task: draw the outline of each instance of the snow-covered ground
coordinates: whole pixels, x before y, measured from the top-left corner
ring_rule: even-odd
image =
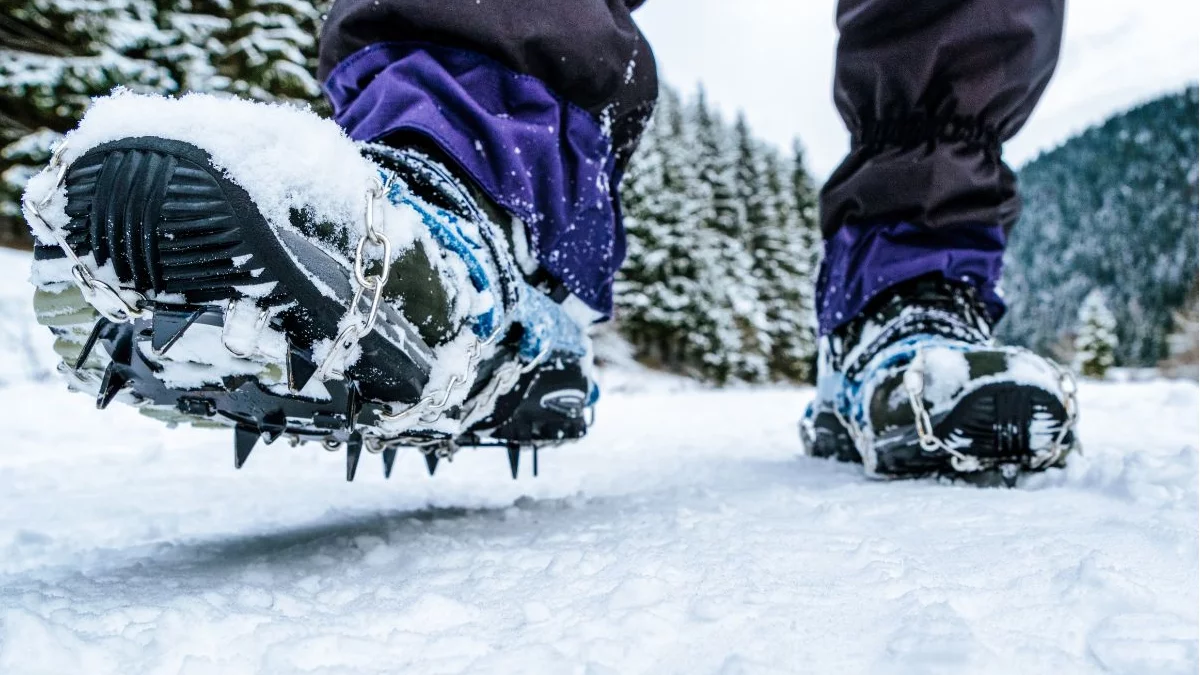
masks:
[[[799,457],[794,422],[811,391],[804,389],[710,390],[623,375],[587,441],[541,454],[541,477],[511,480],[502,451],[466,452],[431,479],[418,455],[402,456],[390,483],[368,456],[355,484],[344,483],[342,455],[280,443],[258,448],[242,471],[233,470],[230,433],[164,428],[123,405],[98,413],[86,396],[67,393],[55,377],[41,382],[13,338],[27,321],[18,254],[0,253],[0,309],[4,343],[0,376],[0,674],[460,673],[1195,673],[1198,665],[1197,385],[1186,381],[1085,384],[1082,390],[1084,456],[1015,490],[984,490],[922,482],[881,483],[862,480],[859,468]]]

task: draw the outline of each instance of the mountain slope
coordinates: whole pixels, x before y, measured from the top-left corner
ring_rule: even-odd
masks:
[[[1154,365],[1167,354],[1166,338],[1172,327],[1171,313],[1184,305],[1196,282],[1198,225],[1197,119],[1200,114],[1196,87],[1146,103],[1089,130],[1027,164],[1019,173],[1026,208],[1008,246],[1004,284],[1011,308],[999,331],[1002,339],[1050,353],[1067,340],[1084,297],[1095,288],[1104,291],[1118,324],[1117,365]]]

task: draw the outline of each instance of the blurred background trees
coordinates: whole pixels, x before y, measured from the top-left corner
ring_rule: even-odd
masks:
[[[808,174],[799,141],[787,152],[758,140],[743,116],[727,121],[699,90],[687,100],[668,87],[622,185],[630,258],[618,278],[616,327],[641,362],[715,382],[809,381],[813,376],[816,336],[813,289],[821,252],[815,180]],[[1030,161],[1019,172],[1026,211],[1010,238],[1003,286],[1011,308],[998,330],[1001,338],[1072,363],[1081,337],[1078,315],[1090,293],[1101,293],[1114,320],[1113,366],[1195,363],[1198,247],[1197,90],[1195,86],[1124,112]],[[29,246],[17,199],[26,181],[48,158],[51,146],[76,123],[91,99],[118,86],[172,95],[194,90],[301,103],[327,113],[315,76],[316,40],[327,0],[12,0],[0,19],[0,245]]]

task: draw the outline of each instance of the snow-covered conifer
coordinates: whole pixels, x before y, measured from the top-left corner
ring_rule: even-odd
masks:
[[[705,348],[703,357],[715,379],[721,381],[731,378],[753,381],[764,380],[768,374],[767,355],[770,349],[766,317],[760,298],[752,257],[747,248],[746,204],[740,198],[737,182],[737,149],[732,130],[708,104],[702,88],[688,109],[686,117],[691,141],[684,146],[692,156],[695,168],[695,178],[701,185],[697,192],[707,193],[707,203],[695,230],[697,253],[703,259],[701,284],[713,298],[697,319],[707,325],[712,343]]]
[[[1075,368],[1081,374],[1088,377],[1102,378],[1110,367],[1114,366],[1114,356],[1118,341],[1115,331],[1116,321],[1108,306],[1103,292],[1097,289],[1088,294],[1078,313],[1078,328],[1075,340]]]
[[[290,100],[309,101],[320,97],[320,91],[312,61],[316,51],[316,37],[321,16],[311,0],[232,0],[230,7],[231,22],[228,29],[219,35],[221,46],[215,60],[217,73],[224,79],[220,90],[260,100]]]
[[[1187,305],[1174,314],[1174,328],[1167,338],[1168,358],[1159,365],[1165,373],[1176,375],[1188,374],[1195,378],[1197,370],[1196,366],[1200,361],[1200,294],[1194,286]]]
[[[813,377],[812,367],[815,360],[816,344],[813,285],[815,255],[808,235],[813,223],[805,218],[805,212],[795,207],[789,184],[791,170],[774,149],[765,149],[763,156],[765,165],[764,186],[767,193],[773,197],[774,205],[767,210],[776,214],[774,222],[763,223],[762,244],[756,250],[756,267],[763,279],[761,290],[768,319],[771,344],[769,364],[773,377],[795,381],[810,381]]]
[[[707,344],[692,322],[705,292],[698,285],[703,266],[697,253],[695,232],[709,201],[688,154],[681,99],[673,90],[664,87],[652,122],[626,174],[622,187],[629,254],[615,286],[618,318],[624,332],[644,361],[673,370],[705,375],[697,345]]]
[[[18,197],[27,179],[48,159],[50,146],[80,117],[91,96],[107,92],[117,85],[149,90],[172,90],[177,86],[167,69],[146,55],[166,39],[155,20],[158,10],[151,0],[20,0],[5,9],[5,45],[0,50],[0,217],[17,224],[19,216]]]
[[[643,361],[718,382],[733,378],[748,381],[810,379],[815,350],[813,284],[819,253],[815,190],[799,156],[791,166],[778,152],[754,138],[744,117],[731,127],[722,123],[701,96],[685,107],[672,89],[664,87],[656,115],[631,163],[622,186],[629,255],[616,283],[619,327]],[[722,221],[721,208],[736,218]]]
[[[1074,311],[1093,288],[1102,290],[1117,321],[1116,333],[1120,341],[1114,358],[1124,366],[1154,366],[1168,356],[1167,337],[1172,329],[1172,314],[1186,305],[1197,278],[1198,220],[1200,209],[1199,129],[1197,122],[1200,94],[1194,84],[1183,91],[1145,103],[1089,129],[1026,164],[1018,172],[1024,210],[1009,239],[1005,259],[1004,287],[1010,310],[997,330],[1000,340],[1050,354],[1065,335],[1074,331]]]

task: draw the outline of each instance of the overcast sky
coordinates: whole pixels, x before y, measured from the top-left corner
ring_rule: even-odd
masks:
[[[702,81],[711,97],[728,117],[743,109],[755,133],[785,148],[798,135],[808,150],[809,167],[821,179],[839,163],[848,139],[831,101],[833,58],[835,45],[834,0],[651,0],[635,15],[653,46],[665,79],[688,92]],[[1044,98],[1023,132],[1006,147],[1006,158],[1017,165],[1116,111],[1197,80],[1200,67],[1200,0],[1073,0],[1068,3],[1065,43],[1059,66]]]

